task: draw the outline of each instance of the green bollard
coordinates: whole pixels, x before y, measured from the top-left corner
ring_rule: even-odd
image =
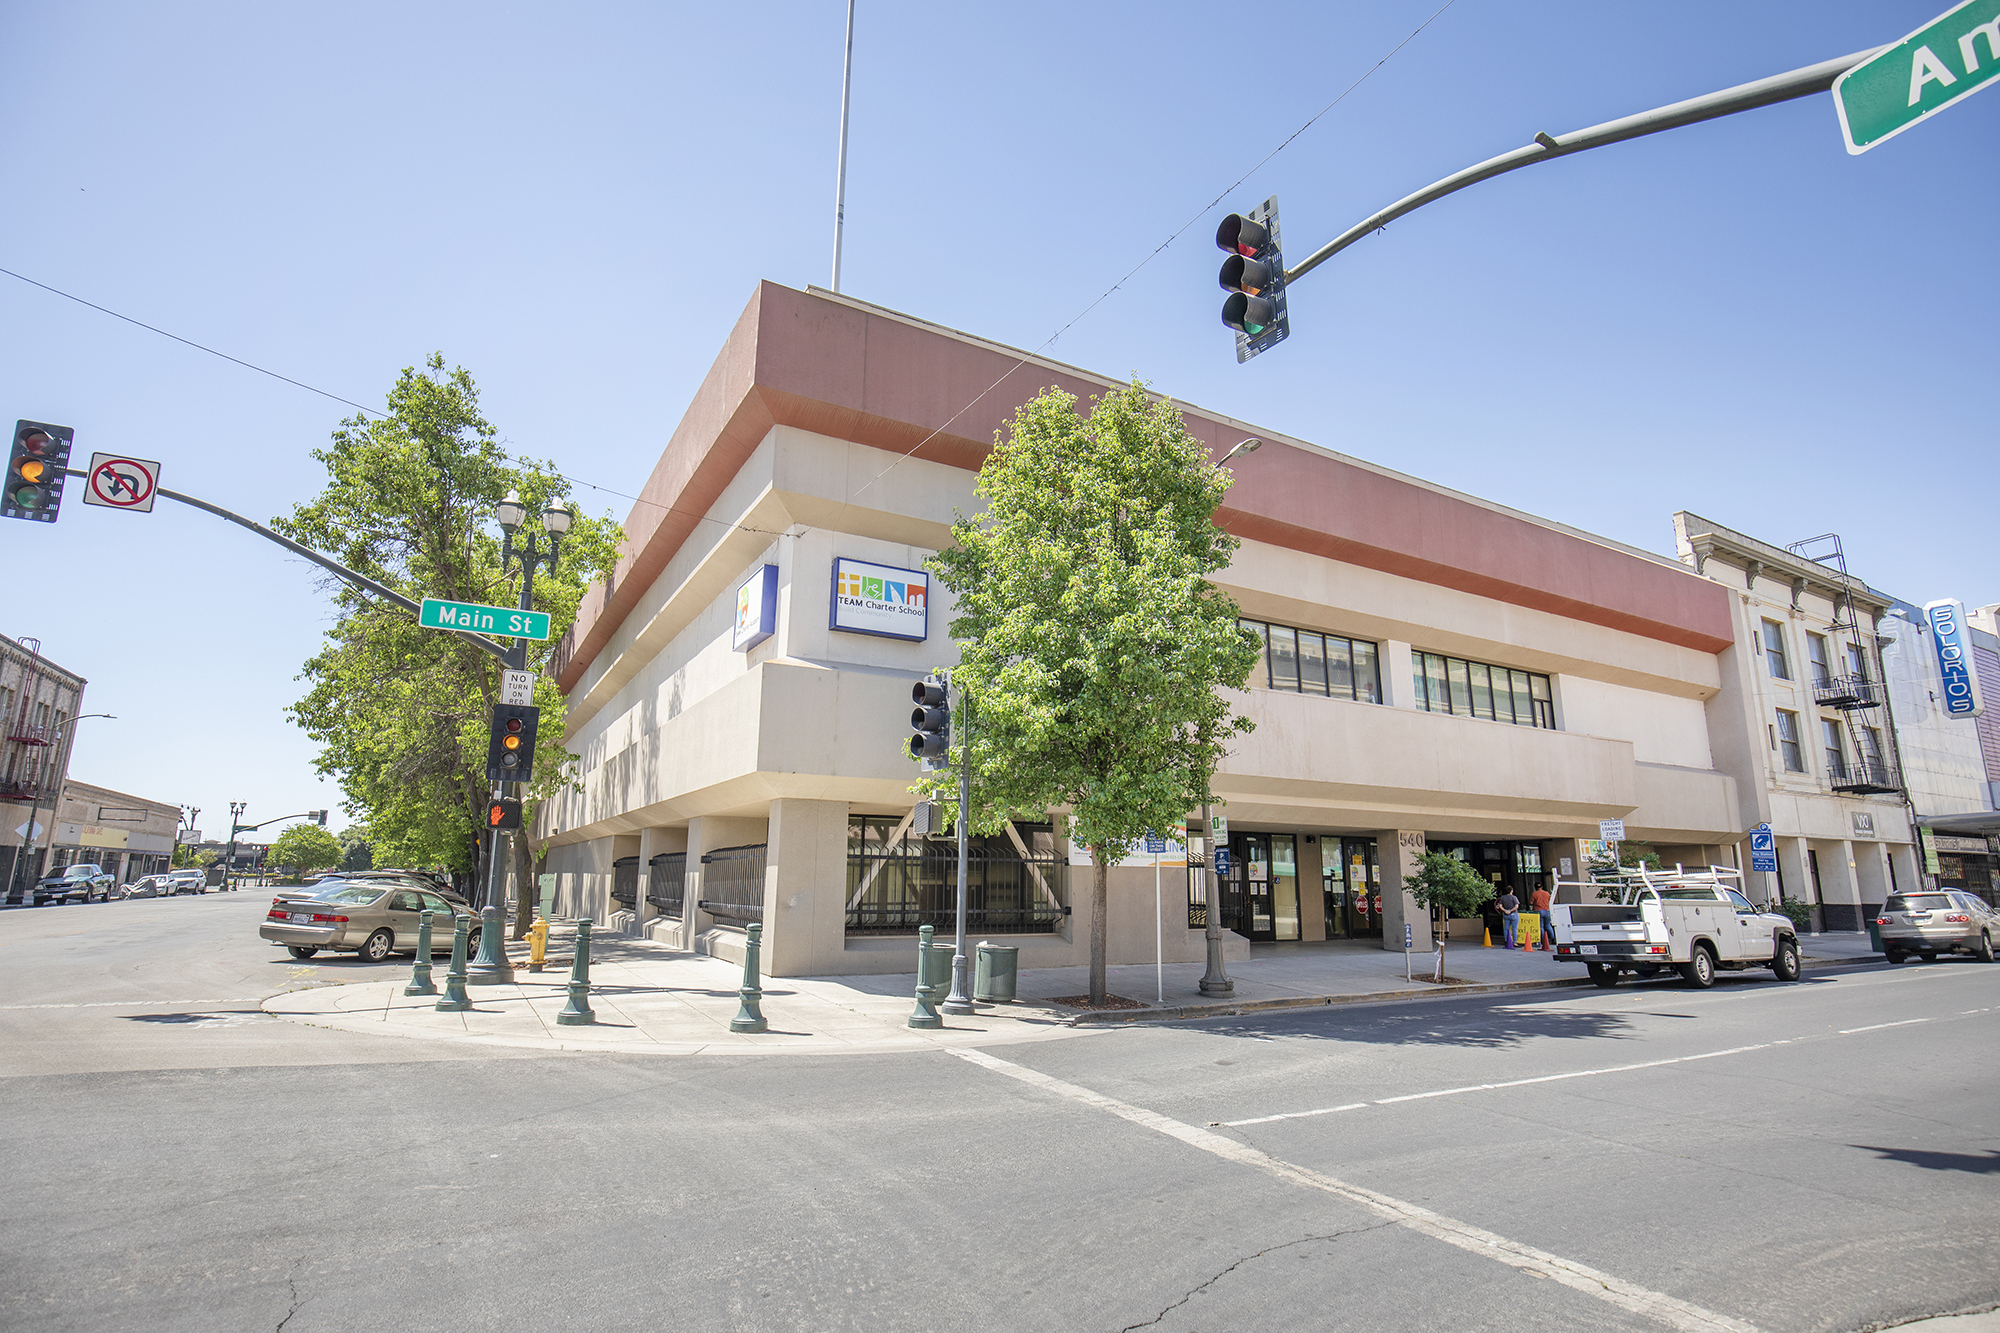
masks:
[[[920,945],[914,1010],[906,1022],[911,1029],[938,1029],[944,1026],[935,1004],[935,989],[930,984],[930,955],[934,928],[926,925],[919,928]]]
[[[402,992],[407,996],[432,996],[438,993],[432,979],[431,948],[433,913],[426,909],[419,914],[420,922],[415,962],[411,979]]]
[[[747,926],[746,951],[744,981],[739,993],[741,998],[739,1013],[730,1023],[730,1031],[738,1033],[762,1033],[768,1030],[767,1021],[761,1013],[760,1004],[762,992],[758,984],[762,923],[752,923]]]
[[[444,993],[434,1006],[437,1011],[462,1011],[472,1008],[465,988],[467,944],[469,917],[454,912],[454,931],[451,961]]]
[[[588,1002],[589,986],[589,944],[592,921],[588,918],[578,919],[571,978],[568,984],[568,997],[566,1005],[555,1017],[558,1025],[584,1025],[594,1023],[594,1014]]]

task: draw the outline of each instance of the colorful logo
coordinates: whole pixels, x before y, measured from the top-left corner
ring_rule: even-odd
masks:
[[[915,610],[925,609],[927,601],[927,583],[908,580],[895,581],[844,570],[839,576],[837,592],[839,596],[896,607],[905,607]]]

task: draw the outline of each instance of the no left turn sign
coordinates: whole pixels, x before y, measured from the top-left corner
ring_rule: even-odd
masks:
[[[83,503],[143,512],[152,511],[157,490],[160,464],[155,461],[133,459],[113,454],[93,453]]]

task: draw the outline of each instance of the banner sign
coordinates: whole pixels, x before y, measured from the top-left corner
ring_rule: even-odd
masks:
[[[775,632],[778,584],[778,566],[766,564],[754,570],[740,583],[736,591],[732,649],[744,652],[771,637]]]
[[[1923,861],[1924,873],[1935,876],[1940,873],[1938,850],[1935,844],[1935,836],[1930,828],[1920,826],[1918,832]]]
[[[1964,628],[1964,607],[1957,599],[1943,599],[1927,603],[1924,608],[1926,619],[1932,631],[1934,650],[1943,686],[1941,697],[1945,713],[1951,717],[1974,718],[1983,713],[1983,703]]]
[[[830,629],[916,641],[926,640],[929,576],[923,571],[889,567],[838,556],[833,560]]]

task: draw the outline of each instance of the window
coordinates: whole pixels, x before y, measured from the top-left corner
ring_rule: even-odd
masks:
[[[1824,636],[1809,632],[1807,636],[1808,640],[1809,663],[1812,682],[1816,685],[1830,684],[1831,672],[1828,643]]]
[[[1848,776],[1844,750],[1839,723],[1829,719],[1821,719],[1824,750],[1828,776],[1841,781]]]
[[[1804,773],[1805,768],[1802,755],[1797,713],[1781,709],[1776,711],[1776,735],[1784,766],[1788,771]]]
[[[1859,643],[1846,644],[1846,654],[1849,674],[1857,678],[1866,679],[1869,675],[1866,669],[1865,652]]]
[[[1791,680],[1790,670],[1785,648],[1784,629],[1779,623],[1765,618],[1762,622],[1762,634],[1764,650],[1770,675],[1776,679]]]
[[[1552,730],[1556,729],[1550,676],[1427,653],[1413,653],[1413,689],[1416,706],[1429,711],[1481,718]]]
[[[1377,644],[1369,642],[1243,619],[1239,626],[1257,636],[1264,645],[1263,681],[1258,680],[1259,673],[1254,667],[1249,684],[1265,684],[1272,689],[1373,703],[1380,702]]]

